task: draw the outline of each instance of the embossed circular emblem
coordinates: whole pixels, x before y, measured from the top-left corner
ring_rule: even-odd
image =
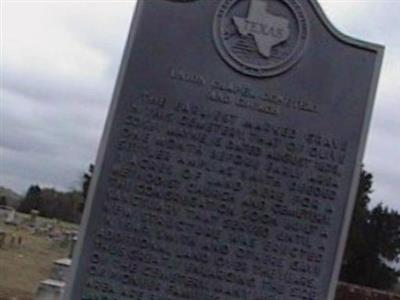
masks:
[[[301,57],[305,47],[308,35],[308,23],[302,6],[295,0],[223,0],[216,13],[214,24],[214,38],[218,51],[227,63],[240,72],[250,76],[264,77],[277,75],[291,68]]]

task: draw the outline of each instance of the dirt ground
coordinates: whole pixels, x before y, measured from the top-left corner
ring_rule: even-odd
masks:
[[[67,256],[69,251],[69,247],[58,242],[52,241],[46,236],[42,236],[34,235],[30,229],[1,224],[1,228],[7,232],[6,244],[0,250],[0,300],[33,300],[34,295],[40,281],[48,278],[51,272],[53,261]],[[18,246],[18,238],[22,237],[22,244]],[[15,236],[14,244],[11,243],[11,236]]]

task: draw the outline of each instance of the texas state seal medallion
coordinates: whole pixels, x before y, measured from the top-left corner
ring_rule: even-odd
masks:
[[[299,61],[305,48],[308,35],[308,25],[305,13],[301,5],[295,0],[223,0],[216,13],[214,24],[214,38],[218,51],[226,62],[236,70],[247,75],[258,77],[276,76],[288,70]]]

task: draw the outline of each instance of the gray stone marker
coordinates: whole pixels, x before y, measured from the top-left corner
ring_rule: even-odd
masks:
[[[50,279],[51,279],[64,282],[67,280],[68,274],[70,271],[71,263],[71,259],[69,258],[62,258],[64,259],[59,259],[53,262],[53,267]]]
[[[41,281],[36,292],[35,299],[36,300],[58,300],[62,299],[65,286],[65,283],[61,281],[50,279],[46,279],[48,280]]]
[[[148,300],[265,300],[270,299],[297,300],[333,299],[356,190],[360,168],[383,52],[383,47],[349,38],[335,30],[314,0],[181,0],[143,0],[138,3],[106,127],[96,164],[96,170],[73,263],[72,280],[64,299],[105,300],[143,299]]]

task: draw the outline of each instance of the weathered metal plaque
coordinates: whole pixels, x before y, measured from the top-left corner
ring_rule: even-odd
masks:
[[[141,0],[138,4],[96,166],[96,173],[91,189],[73,267],[73,276],[64,299],[103,300],[325,300],[333,297],[352,208],[383,51],[382,47],[348,38],[335,30],[314,0]]]

